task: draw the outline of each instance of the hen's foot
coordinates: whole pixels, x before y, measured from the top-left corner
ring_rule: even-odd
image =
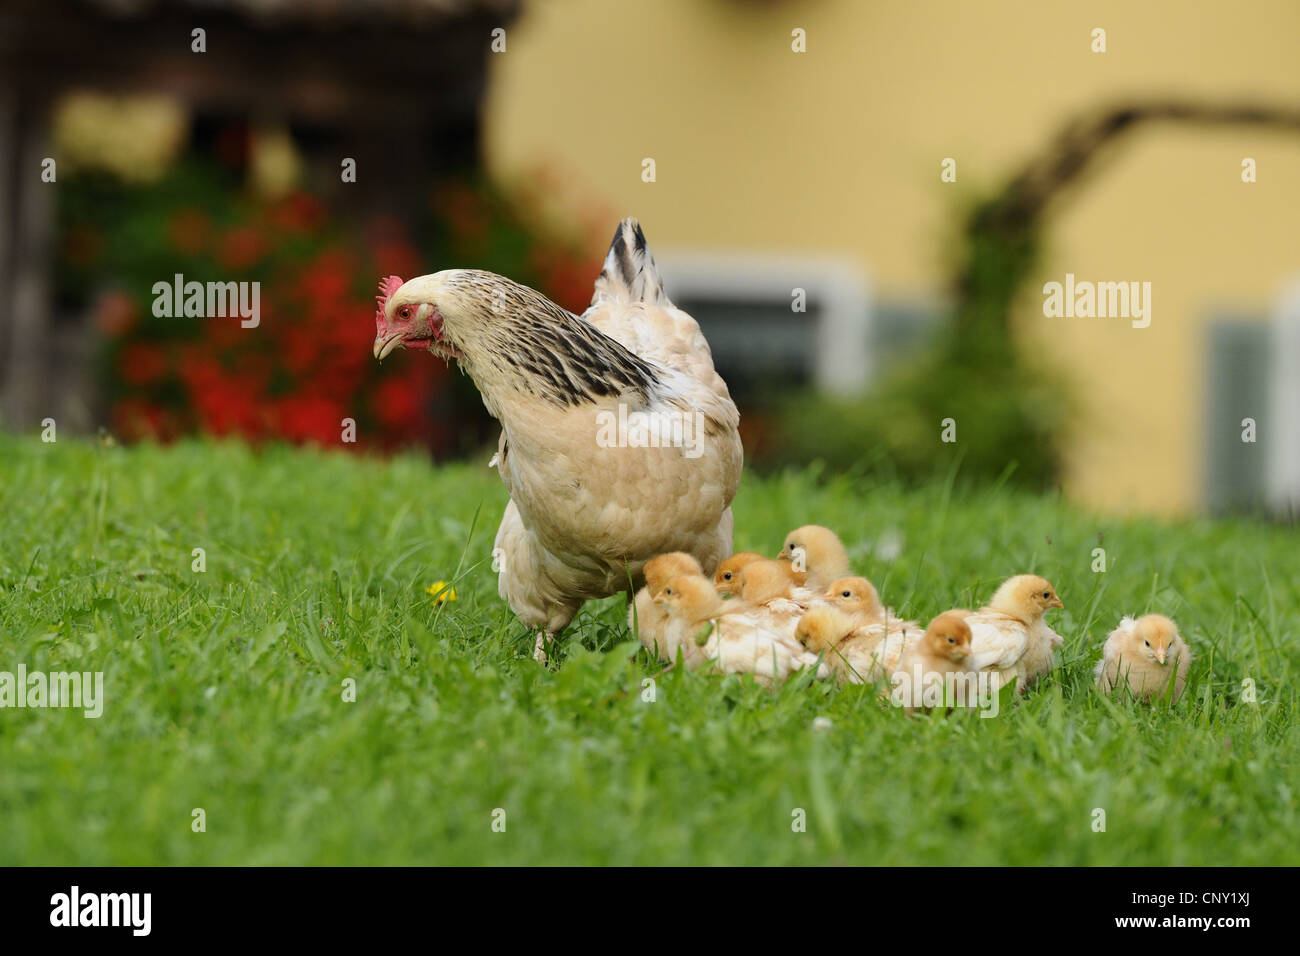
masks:
[[[539,632],[536,638],[533,656],[535,661],[542,664],[546,663],[548,659],[546,651],[546,647],[551,643],[552,637],[543,632]]]

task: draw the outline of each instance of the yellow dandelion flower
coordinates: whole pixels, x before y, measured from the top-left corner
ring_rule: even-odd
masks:
[[[426,589],[426,593],[434,596],[434,603],[443,603],[449,601],[455,601],[458,599],[455,589],[450,586],[449,582],[439,580],[434,582]]]

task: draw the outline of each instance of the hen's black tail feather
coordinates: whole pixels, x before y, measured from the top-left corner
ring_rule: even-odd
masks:
[[[596,281],[592,304],[596,304],[604,298],[628,303],[667,304],[668,300],[663,290],[662,281],[642,230],[636,219],[629,216],[620,223],[615,233],[600,274]]]

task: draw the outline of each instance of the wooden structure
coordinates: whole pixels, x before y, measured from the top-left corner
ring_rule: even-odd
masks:
[[[478,163],[479,115],[494,30],[507,27],[518,13],[518,0],[10,0],[0,11],[0,426],[26,430],[48,416],[74,427],[94,424],[89,354],[93,341],[82,315],[56,319],[51,299],[56,184],[41,182],[42,159],[50,155],[51,114],[61,95],[73,90],[167,93],[180,99],[195,117],[241,117],[286,123],[306,158],[308,183],[314,188],[338,188],[341,159],[357,159],[357,182],[337,191],[344,208],[406,215],[434,174]],[[204,30],[205,52],[193,51],[193,30]]]

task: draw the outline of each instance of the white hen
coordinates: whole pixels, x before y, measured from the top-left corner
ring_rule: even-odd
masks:
[[[544,661],[546,643],[572,620],[582,603],[639,585],[643,562],[655,555],[679,550],[694,556],[708,575],[732,546],[731,508],[743,464],[737,412],[696,321],[669,302],[639,224],[628,218],[617,229],[588,310],[578,318],[531,289],[495,274],[473,270],[449,270],[404,282],[393,277],[381,284],[374,353],[380,359],[398,347],[421,349],[457,361],[478,387],[487,409],[503,426],[495,464],[511,496],[496,537],[500,594],[524,623],[538,631],[534,655]]]

